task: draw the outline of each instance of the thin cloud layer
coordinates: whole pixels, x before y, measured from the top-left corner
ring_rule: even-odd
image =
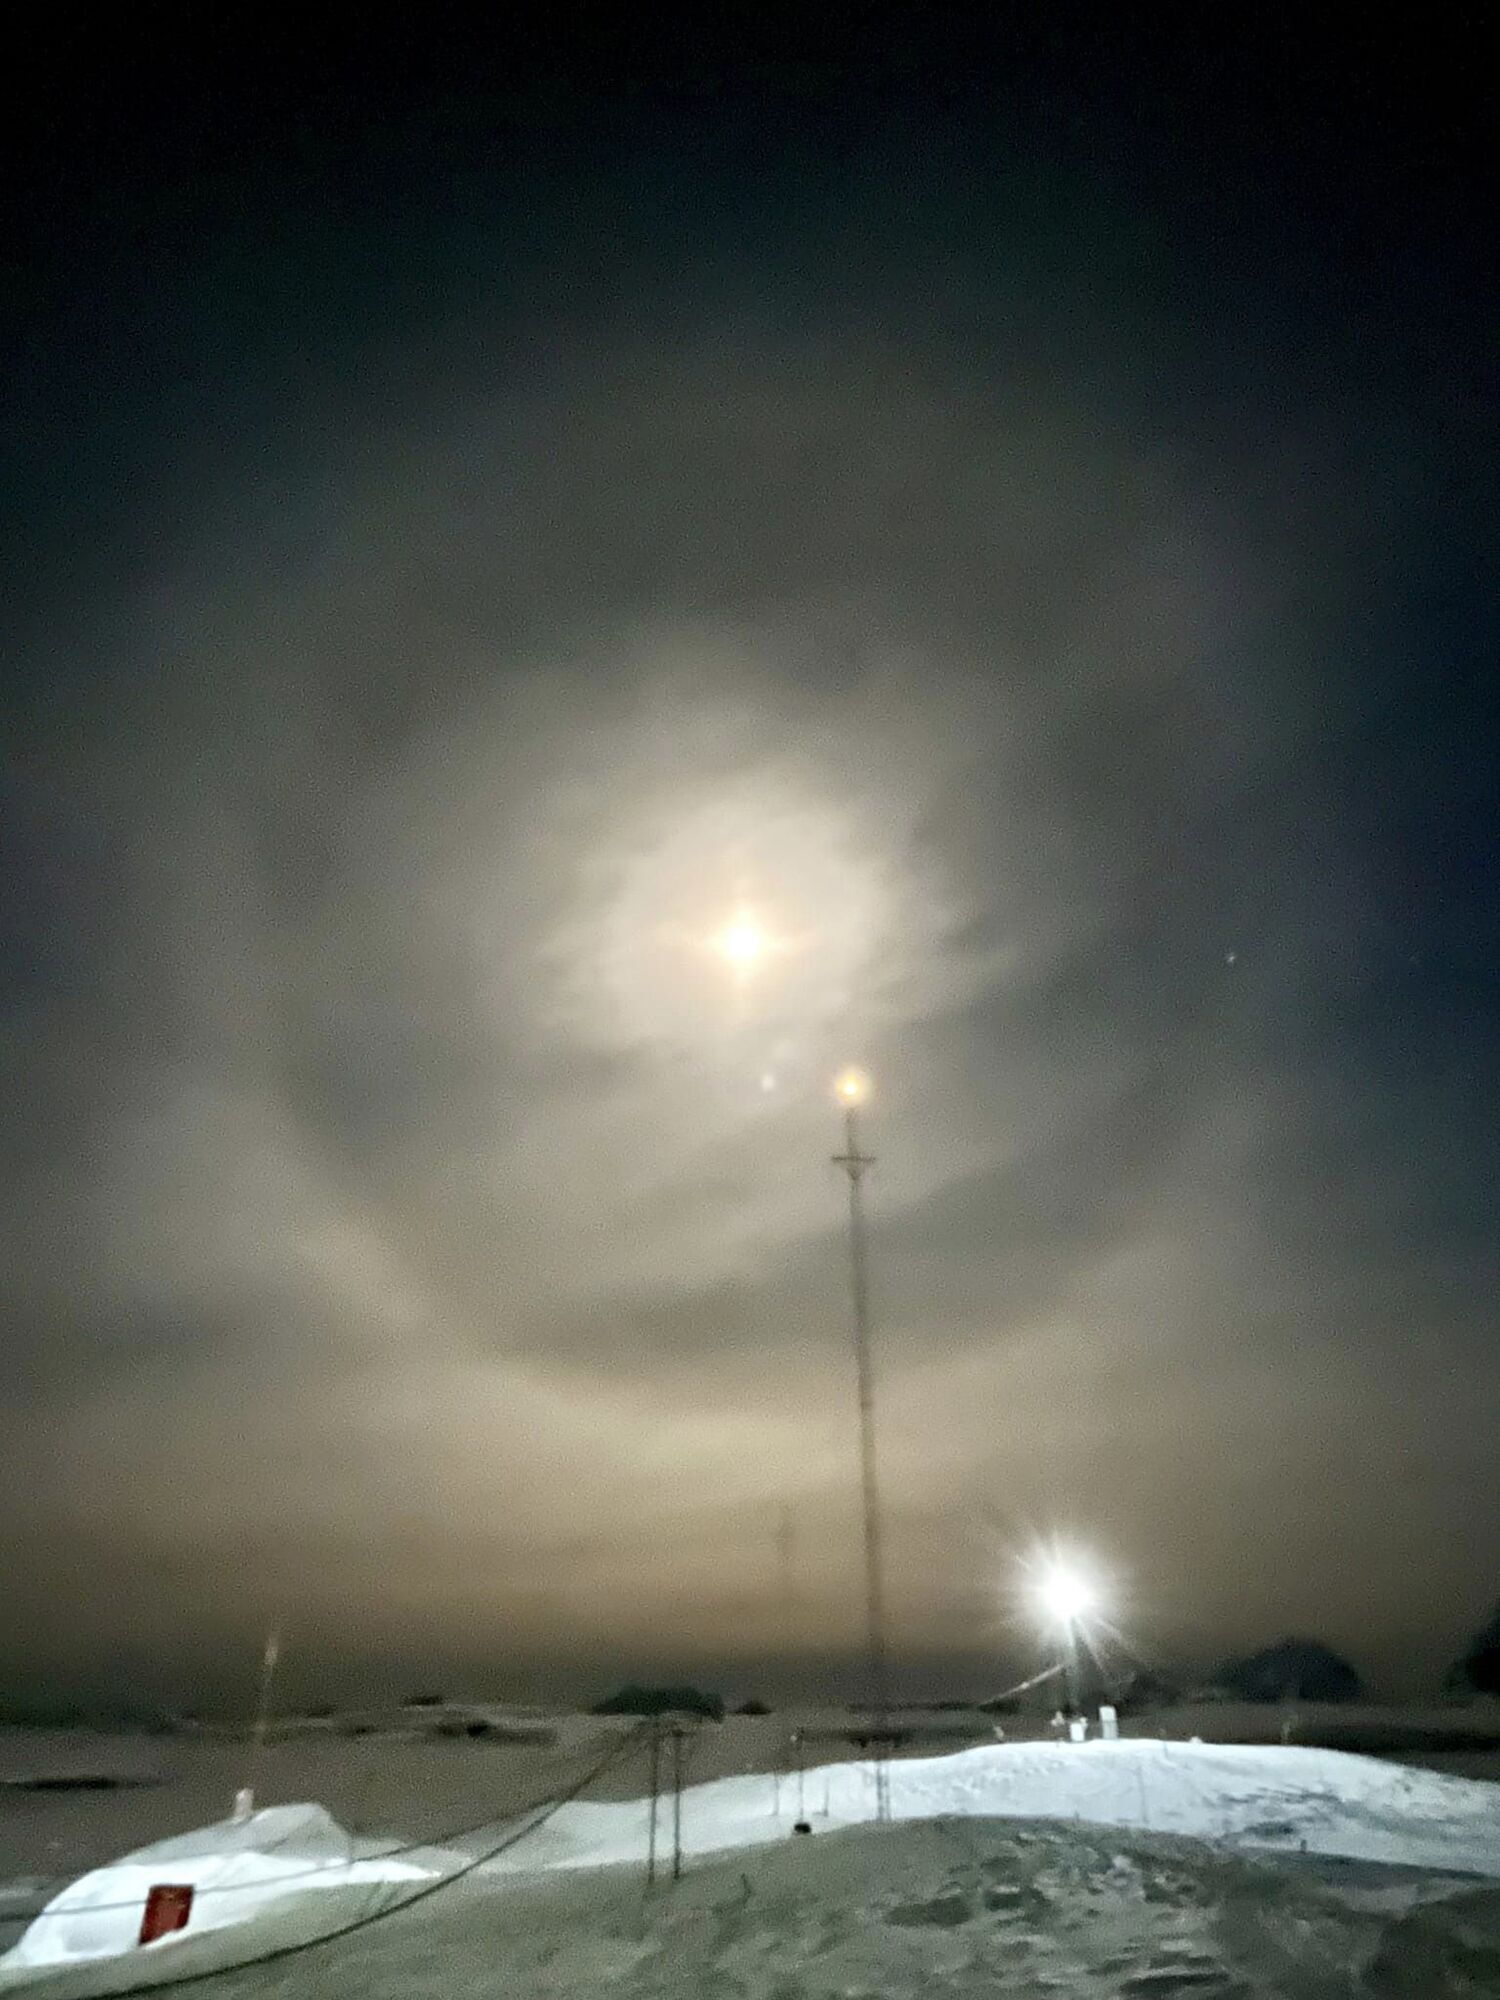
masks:
[[[1405,1226],[1411,1125],[1368,1072],[1328,1081],[1341,1007],[1383,968],[1387,942],[1316,694],[1290,695],[1328,548],[1287,530],[1275,490],[1280,439],[1229,500],[1185,450],[859,342],[724,352],[710,340],[570,352],[524,392],[466,380],[368,449],[306,454],[294,559],[208,531],[115,612],[108,670],[63,718],[37,722],[13,786],[33,854],[5,1024],[9,1192],[0,1489],[37,1652],[128,1644],[171,1660],[184,1617],[220,1631],[282,1606],[335,1655],[415,1646],[505,1670],[566,1659],[836,1657],[855,1643],[854,1507],[833,1069],[853,1057],[870,1067],[881,1404],[898,1641],[915,1674],[998,1647],[998,1552],[1014,1522],[1067,1523],[1138,1572],[1164,1644],[1209,1650],[1261,1619],[1406,1638],[1370,1584],[1477,1475],[1474,1412],[1445,1406],[1426,1356],[1475,1357],[1477,1241]],[[1413,1458],[1393,1495],[1369,1443],[1397,1437],[1391,1382],[1408,1382],[1457,1456],[1440,1476]],[[714,940],[747,907],[770,942],[752,976],[726,963]],[[103,1550],[160,1585],[104,1607],[86,1584]],[[1432,1609],[1481,1588],[1479,1559],[1437,1555]],[[799,1582],[789,1610],[772,1548],[784,1508],[799,1522]]]

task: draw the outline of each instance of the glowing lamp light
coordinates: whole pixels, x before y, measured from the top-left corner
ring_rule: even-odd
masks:
[[[1050,1672],[1062,1674],[1068,1713],[1076,1718],[1083,1712],[1085,1654],[1099,1665],[1099,1641],[1110,1633],[1109,1618],[1113,1594],[1108,1577],[1090,1558],[1054,1545],[1037,1548],[1022,1565],[1022,1598],[1040,1633],[1059,1642],[1062,1658]]]
[[[838,1100],[847,1107],[854,1108],[867,1101],[870,1094],[870,1080],[864,1072],[851,1066],[839,1074],[834,1083],[834,1093]]]
[[[1101,1609],[1101,1598],[1097,1587],[1090,1578],[1074,1567],[1060,1564],[1050,1567],[1039,1576],[1034,1586],[1034,1596],[1037,1610],[1048,1625],[1065,1632],[1073,1630],[1096,1614]]]
[[[1110,1607],[1110,1595],[1096,1567],[1088,1558],[1052,1549],[1040,1550],[1022,1566],[1022,1598],[1038,1629],[1071,1641],[1099,1625]]]

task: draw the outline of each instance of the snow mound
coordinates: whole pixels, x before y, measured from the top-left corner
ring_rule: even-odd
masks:
[[[905,1821],[960,1816],[1078,1822],[1271,1850],[1500,1877],[1500,1795],[1494,1785],[1417,1770],[1347,1753],[1281,1746],[1225,1746],[1134,1739],[1094,1743],[993,1745],[933,1758],[896,1761],[890,1768],[891,1815]],[[763,1775],[728,1778],[693,1787],[683,1796],[682,1829],[685,1852],[702,1855],[780,1838],[804,1814],[816,1829],[860,1824],[875,1818],[874,1773],[869,1763],[842,1763],[807,1771],[801,1780]],[[645,1801],[627,1804],[571,1804],[493,1865],[506,1873],[639,1861],[646,1849],[649,1809]]]
[[[428,1880],[436,1870],[411,1856],[356,1854],[353,1838],[318,1804],[295,1804],[264,1809],[241,1821],[225,1821],[147,1846],[71,1882],[34,1917],[17,1943],[0,1958],[0,1985],[12,1985],[44,1969],[130,1954],[141,1956],[175,1952],[207,1933],[279,1919],[278,1934],[287,1931],[286,1918],[309,1897],[315,1898],[319,1924],[328,1924],[328,1892],[370,1891]],[[141,1947],[138,1941],[148,1890],[159,1884],[191,1885],[195,1893],[187,1926]],[[244,1944],[234,1956],[249,1956],[252,1947]]]

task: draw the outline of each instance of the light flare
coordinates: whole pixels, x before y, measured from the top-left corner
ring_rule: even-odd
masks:
[[[867,1073],[854,1066],[850,1066],[841,1071],[834,1081],[834,1093],[840,1103],[849,1108],[856,1108],[868,1101],[871,1090],[871,1082]]]
[[[1019,1596],[1026,1615],[1044,1635],[1077,1640],[1101,1629],[1109,1613],[1111,1594],[1097,1563],[1081,1552],[1051,1546],[1038,1549],[1022,1564]]]

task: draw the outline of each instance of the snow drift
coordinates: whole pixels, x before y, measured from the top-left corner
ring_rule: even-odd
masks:
[[[956,1815],[1074,1821],[1274,1850],[1500,1877],[1500,1790],[1488,1782],[1459,1779],[1341,1752],[1277,1746],[1229,1746],[1134,1739],[1083,1744],[999,1744],[932,1758],[896,1761],[890,1768],[891,1812],[896,1819],[937,1819]],[[689,1789],[683,1800],[682,1829],[686,1852],[705,1854],[778,1838],[789,1832],[800,1802],[815,1827],[857,1825],[875,1818],[874,1768],[866,1763],[843,1763],[807,1771],[799,1789],[795,1778],[756,1775],[721,1779]],[[493,1866],[515,1872],[639,1860],[645,1853],[648,1807],[641,1804],[570,1804]]]
[[[298,1803],[261,1810],[242,1821],[226,1821],[141,1848],[70,1883],[35,1916],[18,1942],[0,1958],[0,1981],[8,1984],[43,1969],[129,1953],[166,1954],[210,1931],[274,1926],[311,1898],[316,1900],[317,1929],[348,1917],[341,1900],[329,1905],[330,1892],[371,1891],[429,1880],[435,1869],[409,1856],[356,1854],[354,1841],[319,1805]],[[148,1891],[160,1883],[192,1885],[194,1895],[188,1925],[142,1947],[137,1944]],[[248,1955],[251,1946],[227,1954],[228,1958]]]

